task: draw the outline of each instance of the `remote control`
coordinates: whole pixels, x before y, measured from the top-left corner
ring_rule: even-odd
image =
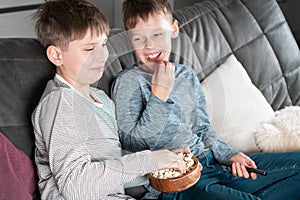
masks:
[[[263,170],[251,168],[250,167],[246,167],[246,170],[249,172],[251,172],[265,176],[267,175],[267,172]],[[219,161],[219,164],[229,167],[232,167],[232,163],[228,161]]]

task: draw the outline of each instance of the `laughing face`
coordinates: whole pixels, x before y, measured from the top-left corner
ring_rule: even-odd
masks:
[[[175,19],[172,23],[163,13],[158,15],[150,15],[147,21],[140,19],[135,27],[129,31],[129,35],[130,41],[135,51],[135,53],[139,61],[140,67],[144,70],[148,72],[153,73],[158,65],[155,64],[161,61],[168,61],[169,59],[171,48],[171,39],[177,37],[178,33],[178,23]]]

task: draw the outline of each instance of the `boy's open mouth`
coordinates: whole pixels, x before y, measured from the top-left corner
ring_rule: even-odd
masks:
[[[162,52],[154,52],[156,53],[151,53],[145,54],[145,57],[148,62],[156,62],[160,61],[160,56]]]

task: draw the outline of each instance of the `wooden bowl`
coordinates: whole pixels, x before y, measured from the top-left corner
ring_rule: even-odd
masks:
[[[191,170],[185,174],[178,177],[162,179],[154,177],[152,174],[148,174],[149,180],[150,185],[155,189],[162,192],[180,192],[189,188],[192,186],[200,179],[202,166],[199,163],[197,158],[193,156],[194,164],[191,168]]]

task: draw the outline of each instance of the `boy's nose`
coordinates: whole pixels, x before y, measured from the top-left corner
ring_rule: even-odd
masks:
[[[108,58],[109,54],[108,50],[106,46],[102,47],[103,46],[100,46],[96,48],[94,52],[94,59],[95,59],[99,62],[106,62],[106,61]]]
[[[151,39],[149,38],[147,39],[146,39],[145,43],[145,47],[148,48],[153,48],[155,46],[155,42]]]

